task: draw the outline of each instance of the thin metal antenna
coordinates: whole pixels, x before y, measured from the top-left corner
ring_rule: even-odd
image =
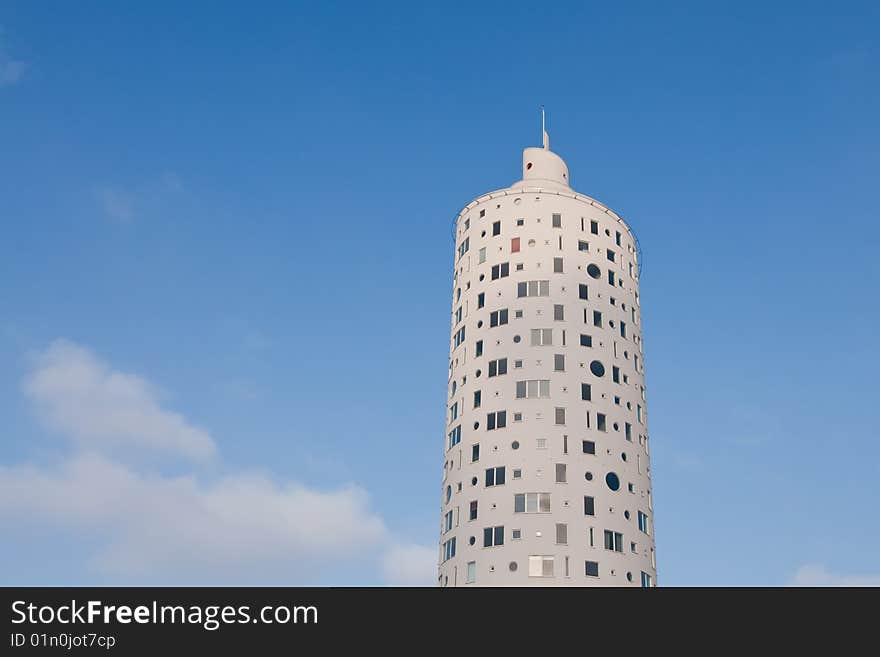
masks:
[[[549,149],[549,136],[546,130],[545,109],[543,105],[540,106],[542,118],[542,143],[545,150]]]

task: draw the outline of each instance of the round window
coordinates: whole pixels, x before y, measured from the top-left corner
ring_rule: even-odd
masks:
[[[473,477],[471,482],[472,486],[476,486],[478,482],[478,481],[477,477]]]
[[[469,539],[469,544],[473,546],[475,544],[476,540],[474,536],[471,536]]]
[[[515,450],[519,449],[520,445],[520,443],[516,440],[511,443],[512,450],[513,449]]]
[[[610,490],[614,491],[618,490],[620,486],[620,482],[618,477],[615,472],[610,472],[605,476],[606,483]]]
[[[599,361],[592,361],[590,365],[590,370],[596,377],[600,377],[604,376],[605,372],[604,365]]]
[[[517,335],[515,335],[513,339],[514,343],[519,343],[521,340],[521,336]]]
[[[588,481],[592,481],[593,477],[593,475],[591,472],[587,471],[585,474],[585,479]]]
[[[587,272],[592,278],[597,279],[601,277],[601,270],[597,265],[593,264],[589,264],[587,268]]]
[[[512,572],[516,572],[518,567],[517,562],[513,561],[509,563],[509,570]]]

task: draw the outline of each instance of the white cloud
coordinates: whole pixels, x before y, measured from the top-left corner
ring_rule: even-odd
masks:
[[[18,536],[34,535],[28,528],[47,528],[63,531],[71,541],[82,540],[92,553],[76,578],[88,585],[97,573],[103,583],[226,584],[288,584],[321,583],[320,576],[328,572],[340,579],[374,574],[398,585],[433,585],[436,568],[436,549],[395,542],[363,489],[351,484],[330,490],[317,490],[295,482],[278,482],[263,473],[237,472],[217,477],[200,476],[197,472],[170,475],[121,464],[100,452],[118,443],[157,447],[195,456],[213,452],[214,445],[207,433],[192,427],[183,416],[160,409],[150,383],[138,377],[112,370],[84,347],[60,339],[36,356],[23,388],[48,423],[75,438],[82,449],[55,466],[28,464],[0,466],[0,526]]]
[[[100,544],[91,564],[98,572],[118,577],[153,577],[173,581],[265,581],[269,568],[278,582],[292,583],[309,573],[309,569],[365,553],[377,553],[388,538],[383,520],[370,509],[366,492],[353,486],[322,492],[294,484],[278,484],[261,474],[239,474],[203,484],[195,475],[172,477],[140,473],[98,455],[80,455],[54,469],[29,466],[0,467],[0,514],[2,518],[83,531]]]
[[[107,216],[116,221],[126,223],[130,222],[134,215],[134,202],[132,196],[128,193],[119,188],[106,186],[95,189],[95,195],[98,202]]]
[[[386,553],[383,560],[383,569],[389,584],[401,586],[431,586],[436,585],[436,577],[438,554],[438,549],[410,544],[392,546]]]
[[[789,585],[796,586],[823,587],[829,586],[852,587],[875,587],[880,586],[880,575],[844,575],[830,572],[821,565],[804,565],[798,569]]]
[[[0,87],[14,84],[20,80],[24,74],[25,68],[24,62],[16,60],[9,56],[1,45],[0,47]]]
[[[71,436],[83,444],[91,446],[129,446],[171,452],[197,459],[209,458],[215,451],[215,443],[206,431],[190,424],[182,415],[162,408],[151,385],[140,377],[111,369],[88,350],[67,340],[57,340],[34,358],[33,368],[25,379],[24,390],[28,398],[34,403],[40,419],[55,429]]]

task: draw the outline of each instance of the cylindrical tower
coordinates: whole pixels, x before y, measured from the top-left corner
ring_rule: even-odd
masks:
[[[504,189],[476,198],[459,213],[455,229],[455,261],[442,496],[439,580],[440,586],[655,586],[656,566],[640,315],[638,249],[633,233],[619,216],[598,201],[571,190],[567,165],[550,148],[545,132],[545,148],[526,148],[523,153],[523,179]]]

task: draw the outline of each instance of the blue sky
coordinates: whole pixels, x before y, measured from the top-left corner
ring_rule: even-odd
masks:
[[[574,188],[614,207],[637,232],[645,255],[641,282],[660,585],[878,583],[880,444],[876,420],[879,246],[876,193],[880,176],[880,10],[875,3],[586,3],[524,4],[302,3],[38,3],[0,2],[0,571],[0,584],[207,583],[364,584],[431,582],[438,529],[452,252],[450,222],[469,199],[518,180],[521,147],[540,144],[538,105],[546,104],[553,147],[568,161]]]

